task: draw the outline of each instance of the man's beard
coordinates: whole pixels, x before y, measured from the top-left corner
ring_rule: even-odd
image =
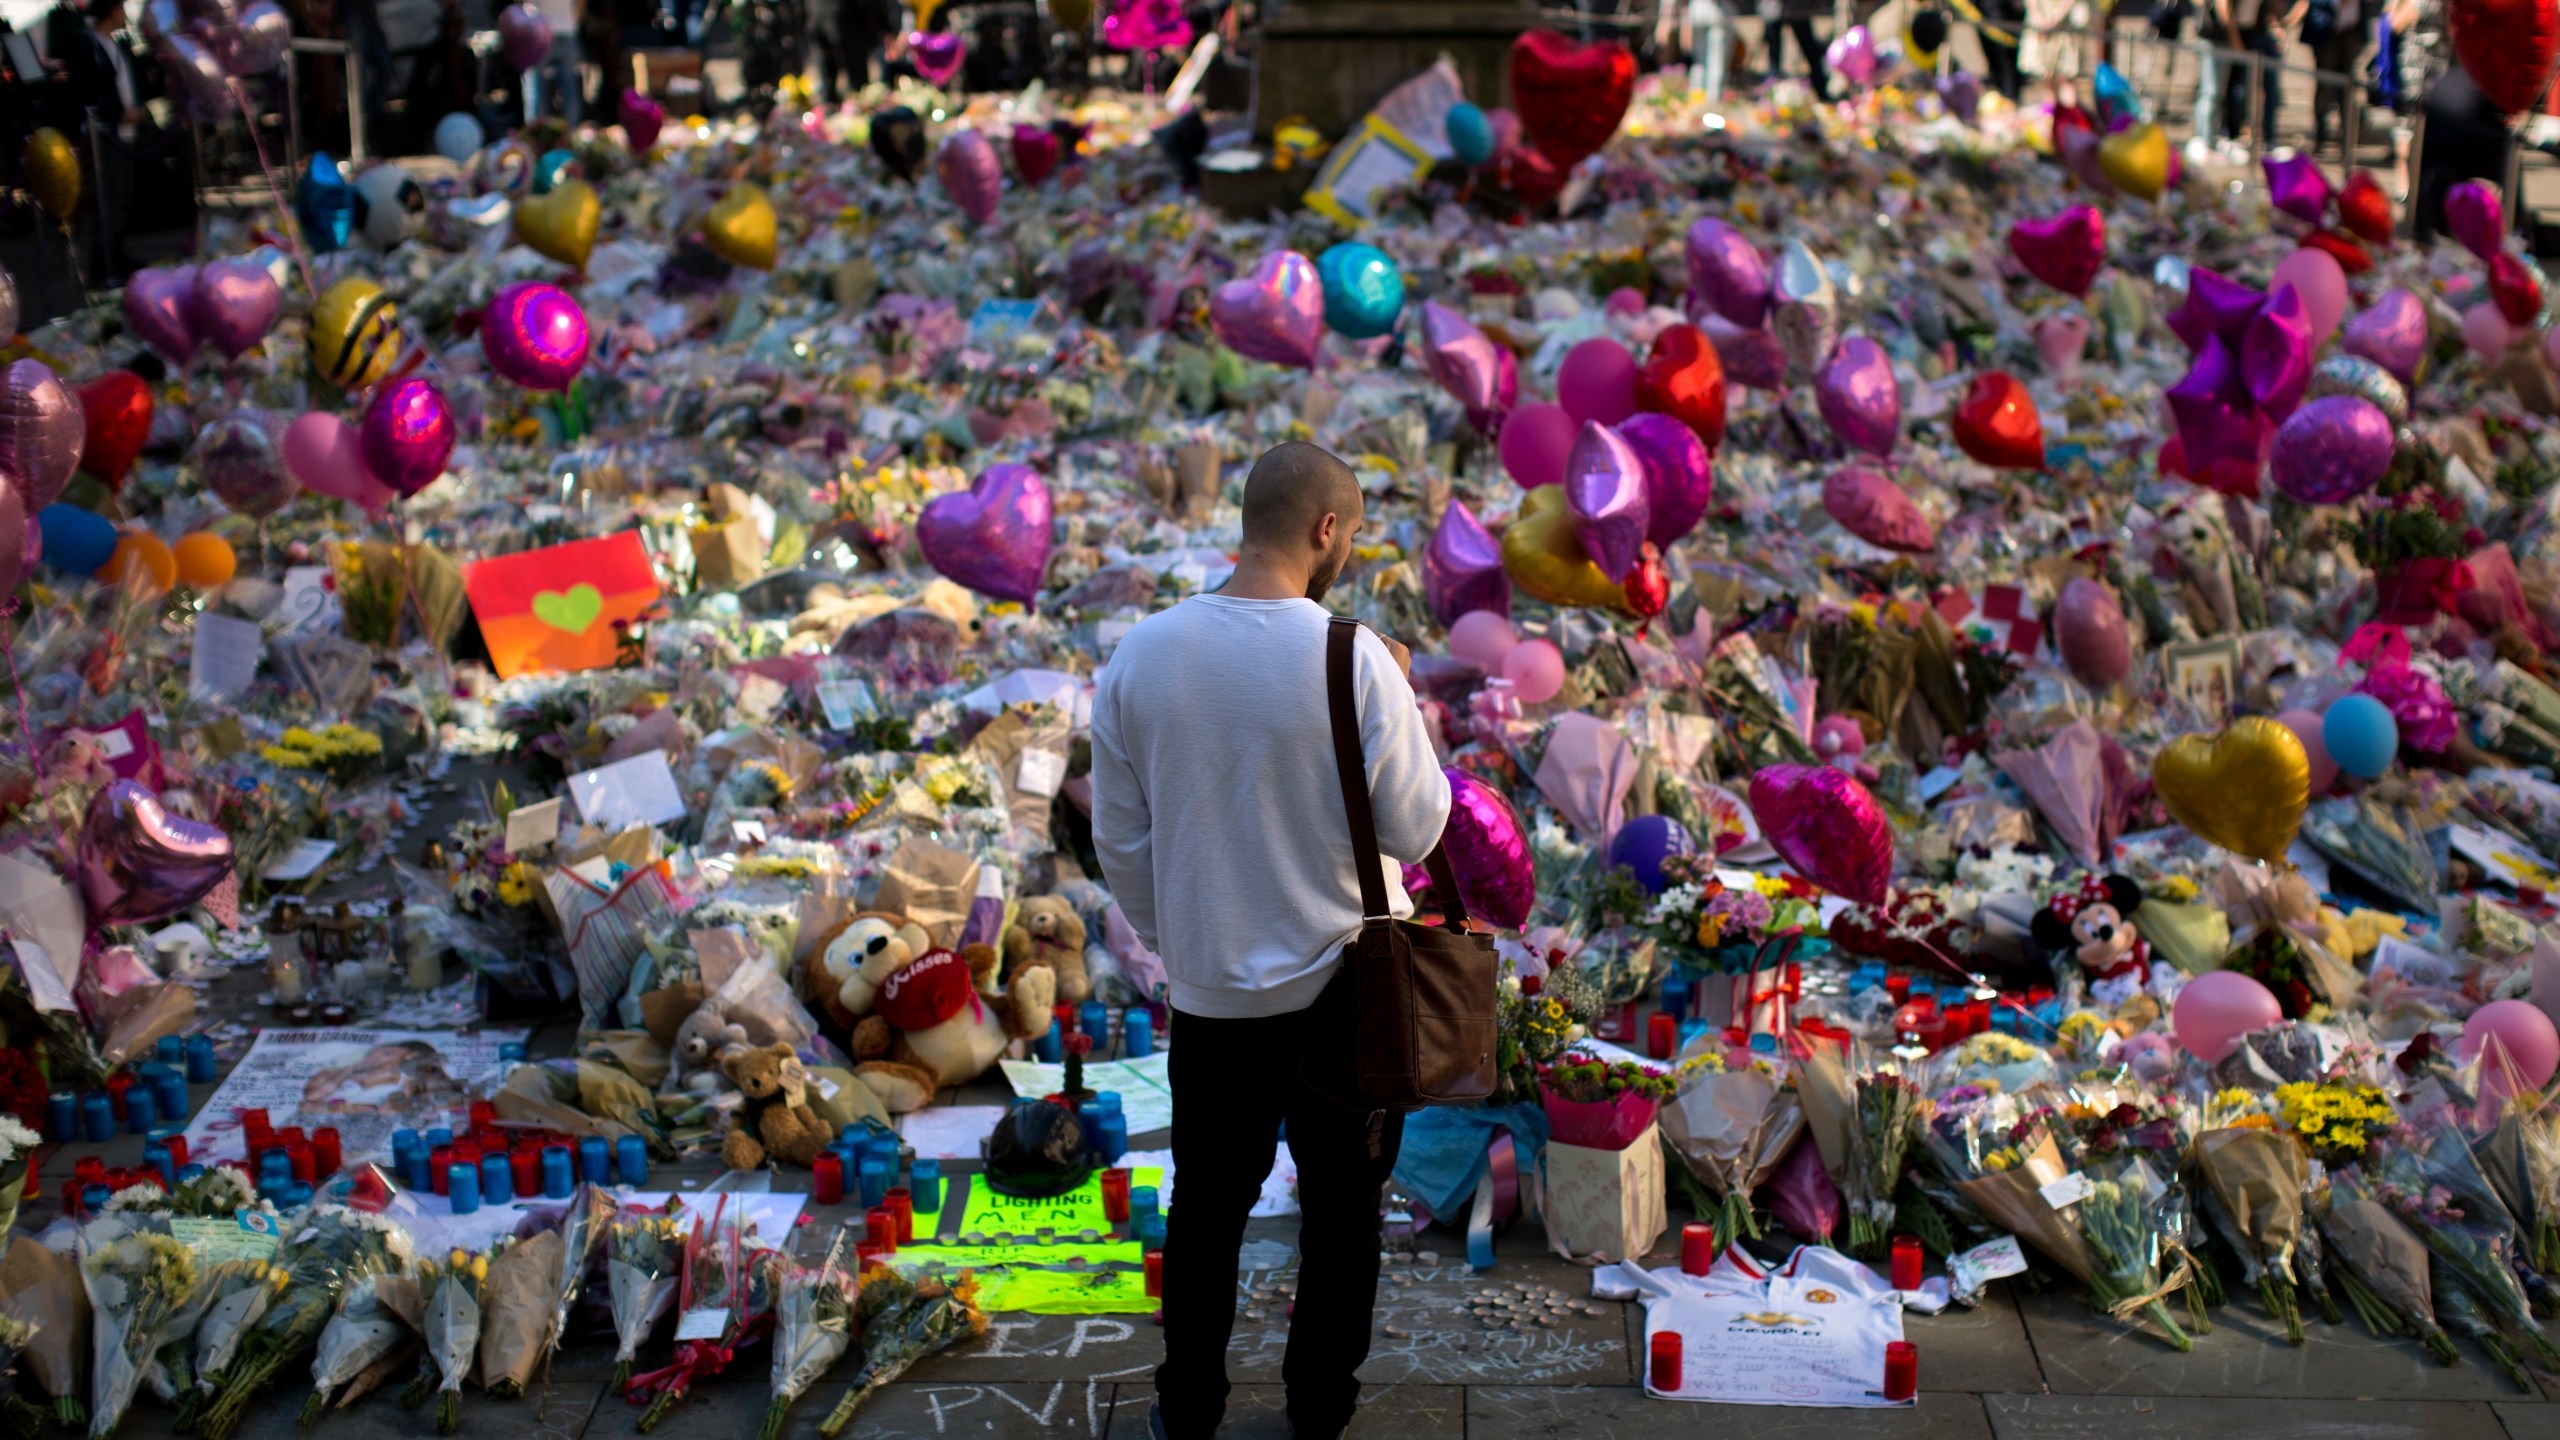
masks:
[[[1349,558],[1349,547],[1345,546],[1337,553],[1329,554],[1311,575],[1305,593],[1309,600],[1320,603],[1332,585],[1339,577]]]

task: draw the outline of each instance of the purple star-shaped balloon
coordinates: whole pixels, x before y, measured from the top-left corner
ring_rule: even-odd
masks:
[[[2187,375],[2166,393],[2166,401],[2176,423],[2189,473],[2201,474],[2214,463],[2229,460],[2254,466],[2262,460],[2270,427],[2243,383],[2239,363],[2217,336],[2208,338]]]
[[[2269,189],[2270,203],[2277,209],[2314,226],[2321,223],[2333,191],[2330,183],[2311,156],[2297,152],[2283,160],[2269,155],[2262,162]]]
[[[2200,352],[2209,337],[2218,337],[2228,345],[2239,345],[2247,325],[2266,301],[2265,294],[2203,267],[2195,267],[2189,273],[2186,299],[2165,321],[2192,352]]]
[[[2248,324],[2241,346],[2239,367],[2248,395],[2276,421],[2289,416],[2299,403],[2311,375],[2313,343],[2310,319],[2297,291],[2290,283],[2278,286],[2270,300]]]

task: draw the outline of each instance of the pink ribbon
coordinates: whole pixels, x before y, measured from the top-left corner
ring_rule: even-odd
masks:
[[[2342,660],[2365,663],[2376,669],[2410,664],[2412,651],[2404,630],[2398,625],[2367,623],[2359,628],[2341,651]]]

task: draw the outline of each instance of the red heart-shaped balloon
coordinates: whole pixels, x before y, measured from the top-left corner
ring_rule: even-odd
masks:
[[[1719,445],[1726,426],[1727,392],[1720,356],[1705,334],[1694,326],[1680,322],[1667,327],[1656,336],[1648,359],[1637,375],[1636,401],[1640,409],[1670,416],[1688,426],[1710,450]]]
[[[155,407],[148,386],[139,376],[125,370],[111,370],[76,389],[86,420],[82,467],[113,491],[119,488],[147,440]]]
[[[2512,115],[2534,107],[2544,96],[2560,63],[2560,0],[2452,0],[2449,25],[2456,54],[2480,90],[2503,112]]]
[[[2060,291],[2076,297],[2085,296],[2105,261],[2105,222],[2095,206],[2080,205],[2051,217],[2028,217],[2015,222],[2008,235],[2010,249],[2029,274]]]
[[[1059,138],[1052,130],[1017,125],[1010,133],[1010,147],[1016,169],[1024,185],[1035,187],[1054,171],[1060,156],[1061,146]]]
[[[1625,45],[1615,40],[1583,44],[1549,30],[1522,32],[1511,49],[1510,70],[1513,103],[1531,140],[1563,171],[1599,150],[1615,135],[1632,98],[1637,72],[1635,58]]]
[[[2490,295],[2500,314],[2512,324],[2522,326],[2532,323],[2541,310],[2541,290],[2531,271],[2509,252],[2501,251],[2491,258],[2488,269]]]
[[[1952,417],[1952,430],[1958,446],[1973,459],[1993,468],[2042,469],[2045,459],[2042,425],[2031,395],[2021,381],[2006,372],[1990,371],[1976,375]]]
[[[1626,612],[1638,620],[1641,629],[1665,609],[1668,598],[1668,578],[1657,548],[1648,543],[1641,552],[1639,561],[1621,585],[1626,601]]]
[[[2303,247],[2321,250],[2337,260],[2343,273],[2353,275],[2368,273],[2373,267],[2373,259],[2360,242],[2351,236],[2334,230],[2314,230],[2303,237]]]
[[[2350,175],[2336,198],[2340,220],[2345,228],[2360,239],[2375,246],[2388,246],[2393,236],[2394,221],[2389,197],[2369,171],[2357,170]]]
[[[1525,140],[1506,155],[1504,162],[1508,183],[1524,209],[1539,210],[1556,199],[1568,179],[1569,166],[1559,165],[1536,145]]]

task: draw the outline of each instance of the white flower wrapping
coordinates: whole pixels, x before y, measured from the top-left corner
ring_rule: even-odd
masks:
[[[214,1378],[222,1374],[237,1356],[241,1343],[267,1312],[278,1290],[262,1271],[212,1303],[195,1334],[195,1371],[200,1389],[213,1390]]]
[[[610,1304],[618,1342],[616,1362],[631,1362],[654,1328],[673,1306],[681,1280],[677,1274],[653,1275],[622,1260],[609,1260],[607,1268]]]
[[[850,1346],[850,1298],[843,1288],[843,1276],[820,1273],[787,1277],[777,1301],[777,1330],[773,1346],[773,1399],[778,1403],[797,1398],[815,1384],[846,1354]],[[821,1304],[830,1285],[836,1285],[831,1304]]]
[[[425,1343],[439,1370],[439,1391],[458,1395],[473,1363],[480,1335],[481,1310],[470,1273],[448,1273],[437,1285],[425,1312]]]
[[[312,1370],[314,1388],[324,1396],[348,1383],[398,1345],[407,1331],[404,1323],[380,1303],[376,1288],[377,1277],[368,1276],[352,1285],[342,1296],[338,1308],[317,1340]]]

